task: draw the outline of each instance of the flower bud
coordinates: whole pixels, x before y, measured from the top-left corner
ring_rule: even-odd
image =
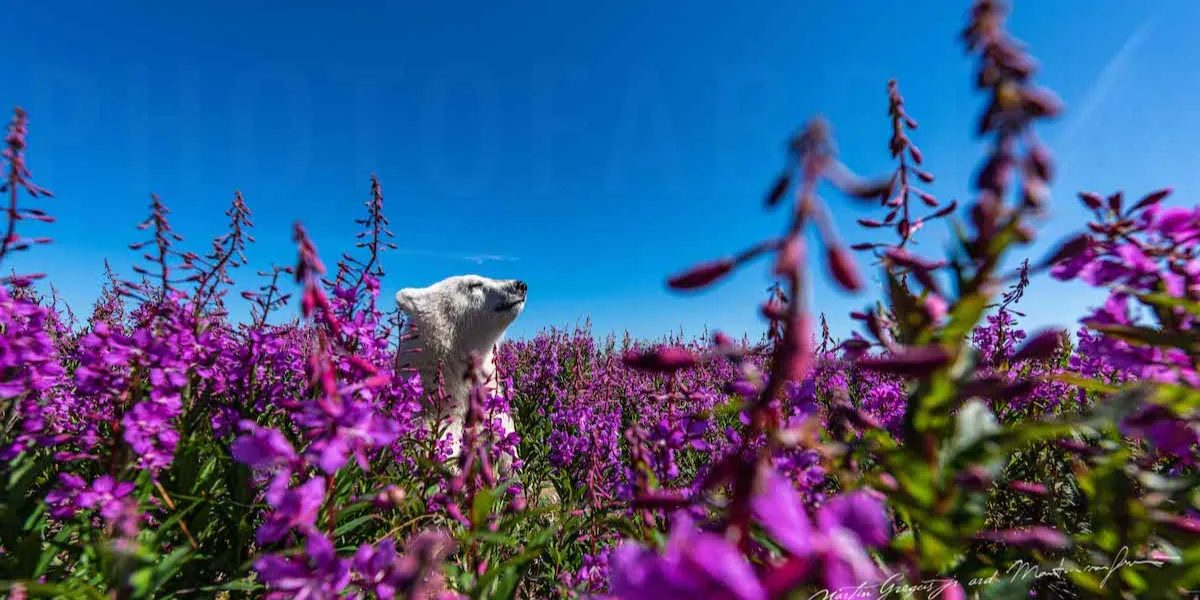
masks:
[[[918,165],[922,164],[923,160],[922,154],[918,148],[914,145],[908,145],[909,153],[913,161]]]
[[[1061,332],[1054,329],[1046,329],[1037,333],[1018,349],[1011,359],[1012,364],[1028,360],[1041,360],[1051,358],[1062,343]]]
[[[931,322],[939,322],[946,316],[948,309],[947,303],[939,294],[931,293],[925,299],[923,303],[923,307],[927,315]]]
[[[951,357],[947,351],[938,343],[925,346],[900,349],[891,356],[862,359],[856,364],[862,368],[878,372],[909,377],[920,377],[930,374],[948,363]]]
[[[841,246],[830,246],[827,251],[827,260],[831,273],[840,285],[848,291],[857,292],[862,288],[862,281],[857,269],[848,253]]]
[[[1046,486],[1035,483],[1023,481],[1010,481],[1007,486],[1016,491],[1028,494],[1042,496],[1046,496],[1048,493]]]
[[[773,273],[781,277],[793,277],[798,273],[804,261],[804,246],[803,241],[798,235],[788,238],[778,253],[774,267]]]
[[[1068,549],[1071,543],[1069,538],[1051,527],[1041,526],[1035,526],[1028,529],[1012,529],[980,532],[976,538],[1024,548],[1054,551]]]
[[[1086,234],[1081,234],[1068,240],[1061,245],[1047,258],[1043,260],[1040,266],[1043,268],[1053,266],[1061,262],[1075,257],[1086,251],[1091,246],[1091,238]]]
[[[1149,206],[1157,204],[1167,197],[1173,192],[1173,188],[1168,187],[1151,193],[1146,196],[1137,203],[1130,211],[1133,212],[1140,210]]]
[[[626,366],[638,370],[656,372],[672,372],[694,366],[698,362],[697,358],[683,348],[670,347],[648,352],[639,353],[634,351],[627,352],[622,360]]]
[[[767,197],[766,204],[769,207],[773,207],[779,203],[790,186],[790,174],[785,172],[779,176]]]
[[[668,280],[668,286],[673,289],[680,290],[700,289],[708,286],[729,274],[733,270],[735,263],[727,258],[700,264],[693,268]]]
[[[1088,207],[1094,210],[1100,209],[1103,205],[1103,198],[1097,194],[1084,191],[1086,192],[1079,192],[1078,195],[1081,201]]]
[[[1123,192],[1118,191],[1107,197],[1107,202],[1110,209],[1115,213],[1119,214],[1123,205]]]

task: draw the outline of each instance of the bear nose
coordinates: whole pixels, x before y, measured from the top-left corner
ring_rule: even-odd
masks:
[[[527,293],[528,287],[524,281],[516,280],[513,282],[513,286],[519,291],[523,293]]]

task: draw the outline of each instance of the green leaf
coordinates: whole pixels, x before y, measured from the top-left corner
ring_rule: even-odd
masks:
[[[152,591],[151,586],[154,573],[153,567],[144,567],[134,572],[129,578],[129,585],[133,588],[135,597],[145,597]]]
[[[1189,332],[1167,331],[1142,326],[1107,324],[1091,324],[1090,328],[1110,336],[1133,344],[1145,346],[1177,348],[1187,350],[1193,350],[1200,342],[1200,338]]]
[[[976,293],[961,298],[956,302],[950,314],[949,319],[940,332],[940,339],[942,343],[956,345],[966,337],[978,324],[989,302],[989,297],[981,293]]]
[[[335,529],[334,534],[335,539],[339,538],[357,529],[363,525],[371,521],[378,520],[377,516],[373,514],[368,514],[357,517],[347,522],[341,524]]]
[[[889,300],[901,329],[900,343],[907,345],[913,343],[919,322],[915,320],[922,314],[917,301],[908,289],[899,279],[891,269],[884,269],[887,277]]]
[[[1186,417],[1200,409],[1200,390],[1190,386],[1184,386],[1173,384],[1156,383],[1150,400],[1155,403],[1167,407],[1181,417]]]
[[[955,399],[957,390],[944,368],[922,381],[910,396],[908,408],[905,412],[904,423],[904,436],[907,444],[920,444],[926,433],[942,430],[948,423],[949,410],[945,410]]]
[[[511,547],[515,547],[521,545],[520,541],[513,536],[505,535],[485,530],[470,532],[467,539],[476,540],[490,544]]]
[[[1200,303],[1195,302],[1186,298],[1173,296],[1165,293],[1147,292],[1134,292],[1133,295],[1148,305],[1170,308],[1180,308],[1192,316],[1200,317]]]
[[[473,500],[471,512],[472,523],[477,527],[484,527],[491,512],[497,494],[491,489],[482,489],[477,492]]]
[[[486,589],[498,578],[500,574],[517,568],[530,562],[542,554],[545,548],[544,544],[529,548],[520,554],[490,569],[480,577],[478,582],[476,583],[474,597],[479,598],[482,591]]]
[[[1027,600],[1030,596],[1029,589],[1033,580],[1029,577],[1018,578],[1001,576],[980,591],[980,600]]]
[[[19,585],[32,597],[65,598],[87,600],[106,600],[104,595],[98,590],[91,586],[79,582],[50,584],[30,581],[0,581],[0,591],[11,592]]]
[[[530,563],[525,563],[519,567],[506,569],[503,575],[497,583],[497,586],[490,598],[497,600],[508,600],[514,597],[517,586],[523,576],[527,572]]]
[[[1083,377],[1074,373],[1064,372],[1043,376],[1044,380],[1056,381],[1078,387],[1088,391],[1097,392],[1103,394],[1111,394],[1118,391],[1118,387],[1089,378]]]
[[[1091,406],[1083,415],[1082,423],[1098,428],[1101,428],[1115,424],[1134,413],[1154,397],[1154,386],[1139,383],[1123,388]]]
[[[189,563],[194,559],[203,559],[208,557],[198,553],[189,546],[185,546],[176,549],[170,554],[157,562],[152,569],[153,578],[149,592],[154,593],[167,583]]]

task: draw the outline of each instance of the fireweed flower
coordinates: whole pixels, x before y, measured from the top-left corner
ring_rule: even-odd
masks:
[[[363,470],[369,469],[367,454],[368,449],[386,446],[395,439],[399,427],[395,421],[378,414],[377,407],[370,402],[349,400],[344,402],[319,402],[308,404],[303,411],[295,414],[296,421],[302,426],[325,433],[310,445],[307,453],[309,459],[326,473],[333,474],[343,466],[352,455]]]
[[[733,545],[719,535],[696,529],[692,520],[685,512],[675,514],[672,530],[664,554],[660,555],[635,543],[626,542],[613,550],[610,556],[610,567],[612,575],[611,592],[614,597],[623,600],[682,599],[686,598],[709,599],[765,600],[766,592],[758,580],[750,564]]]
[[[252,421],[241,421],[240,426],[246,434],[235,441],[231,447],[232,457],[253,469],[268,469],[274,467],[285,467],[294,465],[298,458],[290,443],[278,430],[261,427]]]
[[[1186,464],[1191,465],[1195,463],[1197,444],[1200,444],[1200,436],[1195,425],[1174,415],[1166,409],[1158,405],[1151,405],[1142,408],[1136,413],[1122,421],[1120,428],[1123,435],[1148,441],[1150,445],[1165,455],[1181,458]]]
[[[444,533],[437,531],[422,531],[407,544],[404,554],[398,554],[395,545],[390,539],[382,541],[376,546],[362,544],[354,555],[352,565],[356,576],[355,583],[365,591],[373,593],[382,600],[432,597],[432,593],[444,584],[438,571],[442,561],[455,548],[451,541]],[[459,597],[451,593],[447,598]],[[448,592],[442,592],[438,597],[442,597]]]
[[[50,515],[57,519],[66,519],[74,516],[79,510],[79,496],[87,487],[87,482],[80,477],[69,473],[59,473],[59,487],[47,494],[46,501],[51,506]]]
[[[581,567],[575,572],[566,571],[560,577],[560,582],[566,587],[580,590],[591,593],[601,592],[606,589],[611,578],[610,566],[611,562],[610,556],[611,548],[603,548],[595,554],[585,553],[581,560]]]
[[[294,528],[304,533],[315,531],[314,524],[321,506],[325,499],[325,481],[321,478],[314,478],[293,488],[288,488],[288,475],[284,473],[272,479],[266,492],[266,500],[273,510],[257,531],[256,538],[259,544],[267,544],[280,540]]]
[[[77,333],[37,300],[29,285],[0,290],[0,397],[15,407],[13,436],[5,457],[45,450],[62,462],[133,458],[130,466],[157,474],[170,468],[180,437],[174,426],[185,410],[207,411],[213,436],[265,484],[260,545],[301,538],[304,546],[267,554],[254,564],[272,598],[433,597],[435,573],[449,546],[424,535],[400,554],[391,539],[360,545],[352,560],[337,556],[332,541],[315,527],[329,485],[345,483],[351,456],[361,469],[380,465],[414,470],[432,434],[420,420],[420,378],[396,373],[386,320],[377,307],[382,273],[375,258],[388,236],[375,180],[361,247],[370,247],[369,259],[343,258],[334,282],[319,279],[325,272],[308,237],[297,227],[301,258],[297,267],[273,272],[298,275],[303,321],[267,326],[265,317],[287,299],[271,286],[243,295],[259,309],[250,325],[229,323],[214,284],[226,277],[218,266],[196,280],[201,298],[187,298],[168,280],[167,245],[160,243],[161,286],[107,285],[84,327]],[[777,378],[765,376],[771,357],[731,349],[732,341],[717,334],[712,347],[672,337],[660,343],[596,341],[586,329],[506,342],[496,354],[510,385],[481,401],[483,437],[493,439],[476,457],[513,452],[521,437],[499,434],[494,415],[518,402],[546,428],[531,430],[568,486],[588,490],[591,505],[654,495],[641,478],[645,467],[689,498],[723,458],[762,459],[769,467],[748,499],[750,515],[783,550],[782,558],[754,542],[741,550],[722,535],[696,526],[705,509],[697,506],[676,515],[665,553],[627,542],[613,549],[611,532],[589,532],[581,569],[563,572],[563,583],[599,591],[610,578],[617,597],[761,598],[768,594],[764,576],[782,560],[803,566],[806,583],[844,592],[883,576],[867,551],[887,545],[893,528],[882,502],[869,490],[825,498],[825,473],[817,451],[781,446],[758,426],[767,419],[787,430],[836,423],[839,432],[884,427],[899,436],[908,399],[907,378],[943,365],[938,348],[906,349],[890,344],[891,315],[873,314],[867,321],[879,344],[858,338],[845,342],[846,360],[814,355],[808,315],[788,313],[801,299],[799,284],[776,296],[763,312],[772,320],[769,341],[786,349]],[[1161,190],[1123,211],[1121,197],[1083,196],[1097,218],[1088,237],[1073,239],[1050,268],[1053,277],[1115,288],[1104,303],[1087,315],[1068,369],[1116,383],[1140,379],[1197,385],[1194,363],[1184,351],[1133,344],[1102,333],[1102,326],[1138,324],[1136,292],[1154,291],[1178,298],[1200,299],[1200,262],[1192,257],[1200,230],[1200,210],[1165,207]],[[1035,406],[1053,411],[1072,388],[1056,382],[1023,380],[1056,373],[1046,336],[1017,351],[1025,336],[1006,304],[971,335],[980,357],[978,392],[1003,405],[1002,418]],[[996,2],[980,2],[968,44],[989,48],[977,85],[998,91],[979,128],[1011,136],[1026,119],[1057,111],[1049,96],[1024,84],[1032,66],[997,33]],[[915,129],[894,81],[888,85],[897,176],[885,185],[856,184],[859,199],[878,199],[888,216],[860,223],[895,230],[902,246],[928,221],[954,211],[912,184],[934,180],[905,129]],[[64,520],[88,510],[122,536],[133,536],[143,519],[131,484],[106,476],[89,483],[66,466],[45,498],[52,519]],[[1192,421],[1149,405],[1122,422],[1120,432],[1190,465],[1198,439]],[[704,264],[667,282],[674,289],[695,289],[721,281],[748,258],[777,248],[776,272],[797,282],[803,256],[800,236],[768,241],[737,257]],[[1019,166],[1003,141],[977,177],[987,198],[969,213],[982,245],[994,234],[1007,177]],[[833,164],[832,151],[796,148],[830,145],[824,135],[806,135],[794,141],[802,172],[786,171],[771,189],[767,204],[777,206],[798,182]],[[883,254],[929,292],[917,312],[936,322],[949,310],[930,274],[940,265],[891,248]],[[1039,205],[1051,168],[1044,149],[1026,140],[1024,203]],[[828,270],[846,289],[859,288],[861,278],[831,232],[822,230]],[[995,532],[990,539],[1037,548],[1061,548],[1067,539],[1048,529]],[[23,114],[9,139],[10,185],[23,184]],[[729,399],[747,401],[740,431],[716,415]],[[155,199],[156,242],[166,242],[165,208]],[[1181,332],[1196,328],[1188,311],[1171,309]],[[935,211],[923,217],[910,214],[910,194]],[[460,481],[440,481],[443,500],[455,499]],[[857,359],[877,344],[890,348],[892,356]],[[986,471],[959,479],[978,488],[987,484]],[[195,268],[201,257],[178,251],[174,256]],[[1194,532],[1194,513],[1172,524]],[[380,511],[396,506],[398,495],[389,490]],[[139,305],[124,305],[132,290],[145,294]],[[810,218],[819,210],[801,203],[796,212]],[[435,462],[447,456],[444,444],[432,451]],[[1020,361],[1018,375],[1000,365]],[[757,572],[747,555],[766,566]],[[299,433],[294,447],[284,433]]]
[[[300,599],[309,600],[323,600],[343,597],[341,593],[349,584],[351,576],[350,561],[338,557],[331,541],[317,532],[307,535],[303,555],[286,558],[270,554],[261,557],[255,563],[255,569],[271,589],[265,596],[270,600]]]
[[[179,435],[170,422],[176,412],[169,406],[155,402],[149,401],[139,403],[122,417],[123,438],[138,456],[141,466],[153,472],[157,472],[170,463],[174,456]]]
[[[101,517],[120,535],[132,538],[136,533],[141,516],[137,509],[136,499],[130,496],[136,486],[131,482],[118,482],[111,476],[105,475],[92,482],[87,488],[80,490],[75,498],[80,508],[97,510]]]
[[[118,482],[111,476],[105,475],[95,480],[83,491],[78,495],[78,502],[81,507],[89,509],[98,509],[103,516],[115,515],[118,509],[116,502],[131,493],[135,487],[132,482]]]
[[[1098,216],[1089,226],[1091,234],[1084,250],[1056,262],[1051,268],[1051,275],[1060,280],[1080,279],[1093,286],[1111,288],[1106,303],[1081,321],[1088,328],[1107,325],[1125,326],[1138,325],[1131,309],[1131,292],[1155,292],[1195,300],[1200,299],[1200,269],[1190,247],[1196,245],[1197,211],[1163,207],[1161,201],[1170,193],[1169,189],[1149,194],[1123,214],[1103,213],[1096,194],[1080,193],[1081,200]],[[1200,377],[1183,351],[1168,347],[1135,345],[1102,333],[1085,335],[1080,333],[1079,359],[1072,362],[1072,366],[1084,371],[1096,371],[1119,380],[1132,378],[1161,382],[1200,385]],[[1174,327],[1181,331],[1195,328],[1195,317],[1176,310]],[[1121,194],[1110,196],[1110,205],[1121,206]]]
[[[880,548],[888,544],[891,537],[892,527],[881,497],[868,491],[860,490],[838,495],[822,505],[819,514],[819,522],[823,531],[843,527],[852,532],[865,546]]]
[[[363,587],[382,599],[390,599],[395,597],[397,588],[403,584],[397,579],[402,579],[404,575],[397,567],[398,558],[394,542],[390,539],[386,539],[377,546],[365,545],[360,546],[353,559],[353,567],[363,578]]]
[[[863,586],[867,588],[883,580],[884,576],[865,548],[882,546],[890,540],[891,530],[882,502],[863,490],[831,499],[818,510],[815,524],[808,518],[800,497],[789,481],[770,469],[762,475],[760,488],[753,501],[754,516],[775,540],[796,559],[814,561],[820,565],[821,582],[829,592],[848,591]]]
[[[0,338],[0,400],[16,398],[28,392],[34,393],[45,390],[52,386],[64,372],[57,359],[57,353],[46,329],[49,311],[33,302],[13,297],[5,287],[0,287],[0,331],[5,332]]]

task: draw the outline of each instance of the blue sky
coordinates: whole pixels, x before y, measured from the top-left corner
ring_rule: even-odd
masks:
[[[202,3],[40,1],[8,7],[5,60],[0,65],[0,98],[30,111],[29,162],[37,181],[58,196],[46,206],[60,221],[37,231],[57,239],[11,265],[48,274],[69,301],[83,309],[96,295],[105,256],[124,274],[134,256],[127,249],[155,191],[171,207],[174,226],[199,251],[220,232],[233,191],[241,189],[254,214],[256,243],[239,284],[256,286],[252,270],[295,260],[290,224],[303,221],[329,264],[351,245],[372,171],[380,175],[400,251],[386,256],[385,294],[464,272],[529,281],[531,302],[512,330],[517,336],[591,315],[596,329],[654,336],[681,328],[691,335],[706,325],[737,333],[763,329],[755,308],[769,284],[762,262],[707,293],[682,297],[665,291],[664,277],[692,263],[738,250],[783,228],[782,216],[763,213],[760,198],[781,164],[783,142],[798,125],[818,112],[832,120],[843,160],[862,173],[889,173],[886,80],[895,77],[921,127],[914,135],[938,181],[931,188],[940,198],[967,201],[969,176],[984,147],[969,136],[983,99],[970,88],[971,66],[957,39],[969,2],[738,2],[652,3],[616,0],[598,3],[525,2],[517,10],[492,3],[443,2],[214,0]],[[1074,191],[1143,193],[1171,184],[1179,202],[1195,197],[1200,80],[1186,76],[1200,61],[1200,48],[1190,41],[1200,4],[1184,0],[1144,2],[1017,1],[1010,26],[1044,65],[1039,80],[1057,91],[1068,105],[1067,117],[1040,130],[1060,161],[1053,208],[1034,255],[1083,223]],[[1038,280],[1022,305],[1031,324],[1072,324],[1097,295],[1079,286]],[[869,302],[834,291],[820,270],[812,289],[815,310],[827,312],[836,334],[848,330],[846,313]],[[864,211],[834,198],[836,218],[847,243],[870,239],[852,224]],[[940,227],[925,234],[925,251],[935,252],[942,239]]]

